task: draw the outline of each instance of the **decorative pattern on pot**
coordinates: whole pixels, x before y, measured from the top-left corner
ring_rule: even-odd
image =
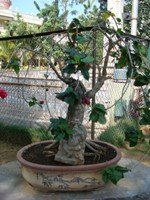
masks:
[[[96,187],[102,187],[104,184],[101,177],[100,171],[94,172],[89,172],[85,173],[83,172],[79,172],[71,174],[67,173],[52,173],[38,172],[30,170],[25,167],[22,167],[22,172],[23,176],[30,185],[33,186],[42,191],[64,191],[62,190],[72,191],[87,190],[92,189]]]

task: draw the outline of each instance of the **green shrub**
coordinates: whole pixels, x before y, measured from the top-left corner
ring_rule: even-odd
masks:
[[[47,131],[46,127],[41,126],[37,128],[30,128],[23,126],[14,125],[10,125],[2,123],[0,123],[0,139],[1,141],[15,145],[24,146],[33,142],[45,140],[53,139],[51,133]]]
[[[50,132],[47,128],[47,127],[40,125],[39,126],[39,127],[35,129],[31,129],[32,136],[32,140],[34,141],[38,141],[49,140],[53,139],[53,137]]]
[[[119,121],[116,125],[108,127],[107,129],[98,136],[98,140],[99,138],[100,140],[108,142],[115,145],[119,147],[124,147],[125,145],[125,137],[127,133],[131,130],[133,131],[133,130],[137,131],[139,130],[138,125],[139,124],[135,121],[131,119],[123,119]]]
[[[14,145],[18,145],[22,146],[32,143],[32,138],[30,130],[25,127],[21,126],[13,125],[7,125],[3,123],[0,123],[0,140],[5,142],[10,143]]]
[[[122,128],[124,132],[130,127],[134,127],[135,129],[139,129],[139,126],[137,121],[132,119],[128,119],[124,118],[126,119],[122,119],[115,125],[120,128],[121,126],[121,130]]]
[[[102,132],[98,138],[99,139],[106,142],[113,144],[116,146],[120,147],[124,146],[125,142],[125,136],[122,130],[119,128],[115,126],[111,126],[108,128],[103,132]]]

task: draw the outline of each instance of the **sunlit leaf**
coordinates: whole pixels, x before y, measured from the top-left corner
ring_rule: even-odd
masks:
[[[110,181],[114,184],[116,185],[120,179],[121,180],[123,177],[124,179],[124,173],[126,173],[130,171],[128,168],[120,166],[112,166],[114,167],[109,167],[104,170],[103,170],[102,174],[102,178],[105,183],[108,183]]]

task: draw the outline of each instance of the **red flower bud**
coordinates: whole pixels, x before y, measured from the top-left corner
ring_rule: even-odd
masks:
[[[82,104],[86,105],[90,105],[90,99],[88,97],[84,96],[82,99]]]
[[[44,105],[44,101],[42,100],[38,103],[42,105],[43,103]]]
[[[7,97],[8,95],[8,94],[5,90],[0,88],[0,97],[3,99]]]

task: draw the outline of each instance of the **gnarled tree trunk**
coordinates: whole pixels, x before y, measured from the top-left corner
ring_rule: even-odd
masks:
[[[70,124],[74,132],[73,136],[68,140],[64,140],[60,141],[59,146],[59,148],[57,153],[55,156],[55,160],[61,162],[73,165],[77,165],[82,164],[84,163],[84,159],[85,143],[87,132],[84,126],[82,125],[84,113],[84,105],[80,104],[79,104],[75,106],[69,106],[67,117]]]
[[[68,139],[70,140],[61,140],[59,144],[59,148],[57,153],[55,156],[55,160],[60,162],[72,165],[79,165],[84,163],[84,162],[85,142],[87,134],[87,132],[85,128],[82,124],[84,116],[85,105],[80,102],[77,104],[73,105],[69,105],[67,115],[67,120],[72,129],[73,129],[74,133],[71,138]],[[81,82],[74,82],[72,86],[76,91],[76,92],[80,93],[81,96],[83,96],[85,92],[85,88]]]

